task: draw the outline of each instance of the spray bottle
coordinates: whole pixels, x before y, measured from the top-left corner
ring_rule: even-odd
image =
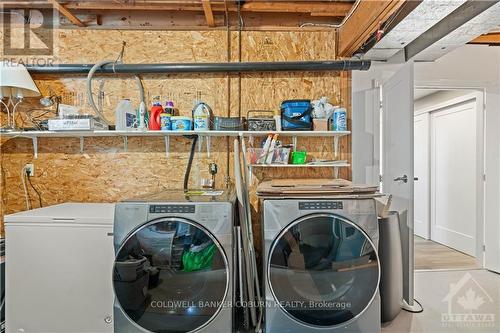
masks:
[[[142,131],[144,131],[147,129],[146,126],[146,106],[144,102],[145,101],[141,101],[139,108],[139,124],[138,129]]]

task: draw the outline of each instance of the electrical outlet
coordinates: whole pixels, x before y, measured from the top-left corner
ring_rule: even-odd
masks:
[[[28,176],[33,177],[35,176],[35,169],[34,164],[30,163],[25,165],[25,171]]]

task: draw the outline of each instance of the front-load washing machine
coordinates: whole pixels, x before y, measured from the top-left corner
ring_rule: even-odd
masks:
[[[121,202],[116,205],[114,230],[115,260],[113,278],[115,297],[114,325],[115,331],[120,333],[155,332],[170,333],[193,332],[231,332],[233,320],[232,302],[233,298],[233,278],[232,274],[233,262],[233,224],[235,195],[232,191],[206,192],[201,195],[189,195],[181,191],[167,191],[150,196]]]
[[[325,197],[298,199],[285,198],[279,199],[266,199],[263,203],[263,236],[265,241],[263,254],[264,290],[266,298],[265,321],[266,332],[271,333],[337,332],[372,333],[380,332],[380,299],[378,289],[380,277],[380,270],[377,252],[378,242],[378,229],[375,202],[373,198],[360,199],[356,198]]]

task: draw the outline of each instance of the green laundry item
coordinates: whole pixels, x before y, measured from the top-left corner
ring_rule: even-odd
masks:
[[[213,258],[216,250],[216,244],[211,244],[202,250],[194,252],[190,250],[183,253],[182,257],[183,267],[183,271],[187,272],[191,272],[205,269],[211,267]]]

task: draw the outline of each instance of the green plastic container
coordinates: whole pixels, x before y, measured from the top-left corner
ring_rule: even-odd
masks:
[[[292,153],[292,164],[301,165],[306,164],[307,152],[305,151],[295,151],[293,152]]]

